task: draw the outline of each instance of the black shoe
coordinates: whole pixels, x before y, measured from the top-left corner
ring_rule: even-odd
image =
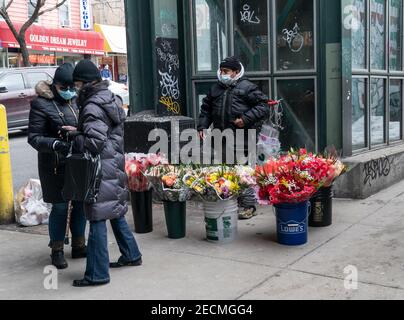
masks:
[[[87,247],[85,246],[83,247],[76,248],[78,247],[72,247],[72,249],[71,253],[72,259],[79,259],[86,258],[87,256]]]
[[[130,266],[141,266],[142,264],[142,258],[140,258],[136,260],[131,262],[123,262],[118,260],[118,262],[110,263],[110,268],[118,268]]]
[[[62,251],[52,251],[51,257],[52,259],[52,265],[53,265],[58,269],[60,270],[65,269],[68,267],[68,263],[66,261],[64,257],[64,252]]]
[[[82,287],[99,286],[109,284],[110,281],[109,280],[104,282],[91,282],[85,279],[80,279],[82,280],[74,280],[73,282],[73,286],[76,287]]]

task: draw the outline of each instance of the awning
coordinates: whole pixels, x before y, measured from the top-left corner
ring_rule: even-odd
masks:
[[[94,24],[94,30],[98,32],[102,35],[105,40],[104,45],[104,51],[110,53],[114,53],[127,54],[126,34],[126,30],[124,27],[104,25],[100,24]]]
[[[27,49],[34,50],[67,53],[85,54],[98,55],[104,55],[104,40],[99,33],[92,31],[83,31],[66,28],[53,29],[34,24],[26,32]],[[0,47],[11,48],[19,48],[19,45],[5,21],[0,21]],[[21,25],[16,25],[17,30],[21,29]]]

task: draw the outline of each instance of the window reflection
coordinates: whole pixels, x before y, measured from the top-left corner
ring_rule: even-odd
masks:
[[[402,137],[401,131],[402,125],[402,80],[398,79],[390,80],[390,112],[389,133],[389,137],[390,141],[396,141],[401,139]]]
[[[295,79],[293,80],[280,80],[277,82],[278,98],[284,99],[282,103],[284,111],[283,124],[284,130],[281,131],[280,136],[282,147],[285,151],[291,147],[298,148],[305,147],[312,151],[315,151],[316,143],[316,126],[315,122],[316,118],[315,111],[315,79]]]
[[[370,97],[370,122],[371,144],[374,145],[381,144],[385,142],[385,105],[385,80],[381,78],[371,78]]]
[[[267,1],[257,0],[251,0],[247,1],[243,0],[234,0],[234,35],[235,55],[239,57],[244,64],[247,71],[269,71],[268,35],[268,7]]]
[[[353,3],[355,10],[352,11],[353,18],[352,25],[352,65],[353,69],[366,69],[366,4],[365,0],[354,0]]]
[[[314,58],[314,2],[305,0],[276,0],[276,7],[277,35],[277,70],[283,71],[292,70],[315,69]]]
[[[358,150],[366,147],[366,99],[367,95],[366,90],[366,80],[361,78],[354,78],[352,82],[352,144],[353,150]]]
[[[194,0],[195,12],[196,47],[197,71],[207,71],[216,72],[221,60],[227,56],[227,43],[226,30],[225,7],[224,0]]]
[[[385,0],[371,0],[371,19],[370,23],[371,27],[370,34],[370,48],[371,66],[373,69],[384,70],[386,69],[386,60],[385,56],[386,50],[385,51],[386,46],[385,17],[385,13],[386,9]]]
[[[402,0],[390,0],[390,40],[389,45],[390,69],[398,71],[402,69],[402,39],[401,41],[402,33],[402,27],[401,23],[402,17]]]

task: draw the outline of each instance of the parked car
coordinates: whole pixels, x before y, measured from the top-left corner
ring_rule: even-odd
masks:
[[[7,115],[7,119],[9,130],[23,129],[27,129],[30,107],[30,102],[36,97],[35,88],[36,84],[40,81],[50,81],[52,80],[57,67],[27,67],[29,68],[0,69],[0,104],[2,104],[6,107]]]
[[[36,97],[35,87],[38,82],[43,81],[51,81],[58,66],[51,66],[47,67],[35,67],[8,69],[0,69],[0,104],[3,104],[6,108],[8,126],[9,130],[15,130],[26,129],[28,126],[30,106],[30,102]],[[109,89],[115,94],[121,97],[123,101],[125,111],[127,112],[129,103],[129,93],[127,85],[111,81],[110,82]]]

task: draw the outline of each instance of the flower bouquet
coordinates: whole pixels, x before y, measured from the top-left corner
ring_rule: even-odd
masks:
[[[265,164],[256,168],[256,176],[258,188],[258,199],[260,204],[268,205],[272,204],[274,205],[288,203],[301,203],[309,200],[316,191],[319,186],[320,181],[323,179],[324,171],[316,171],[321,167],[322,161],[316,157],[308,154],[304,149],[297,152],[292,151],[286,155],[280,156],[278,159],[274,158],[269,159]]]
[[[178,202],[184,202],[189,200],[191,191],[187,184],[184,181],[184,176],[189,173],[191,169],[185,166],[181,166],[167,165],[163,164],[163,165],[154,166],[147,170],[145,175],[152,185],[154,190],[159,198],[163,201]]]
[[[131,194],[132,211],[133,213],[136,233],[148,233],[153,230],[152,213],[152,194],[151,185],[144,173],[150,168],[167,162],[165,158],[156,154],[147,154],[131,153],[125,155],[125,170],[128,176],[128,183]]]
[[[130,153],[125,155],[125,170],[128,176],[128,181],[129,189],[134,192],[142,192],[150,190],[151,186],[145,174],[148,169],[152,167],[167,163],[167,160],[163,156],[155,154]]]

